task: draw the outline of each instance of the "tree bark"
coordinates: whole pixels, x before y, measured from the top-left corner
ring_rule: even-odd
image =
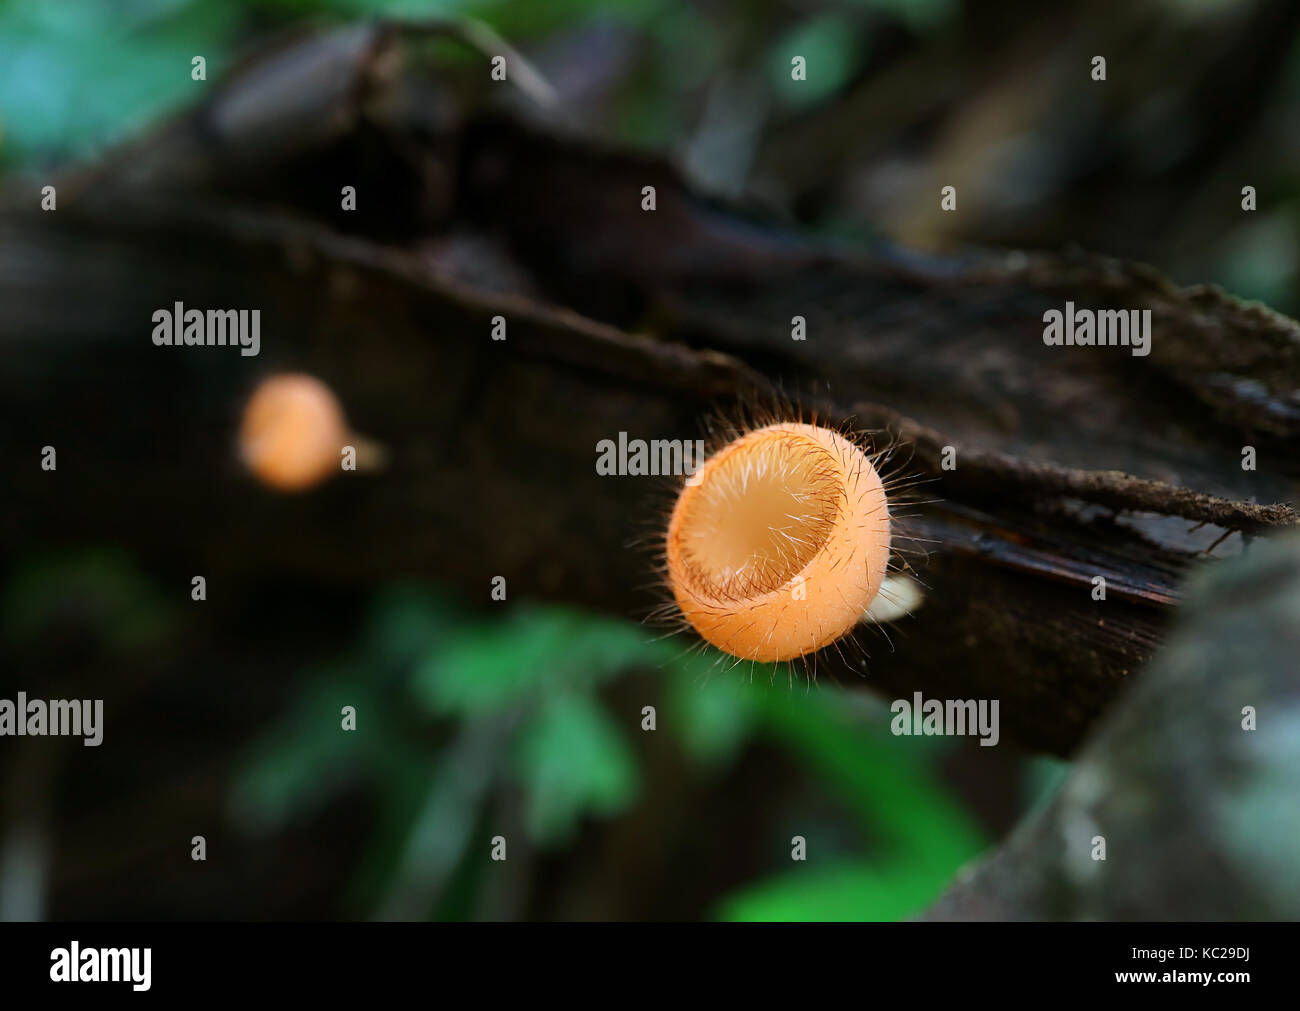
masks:
[[[1192,590],[1176,630],[1159,656],[1098,725],[1051,805],[1022,823],[1004,844],[965,873],[924,916],[935,920],[1182,920],[1193,921],[1294,920],[1300,910],[1300,853],[1295,844],[1300,822],[1293,777],[1300,762],[1300,690],[1294,674],[1300,640],[1300,538],[1293,536],[1265,543],[1203,575]]]
[[[6,553],[115,539],[156,565],[181,565],[235,591],[271,571],[360,586],[406,575],[434,576],[487,601],[492,576],[506,576],[512,597],[541,596],[640,617],[654,605],[652,552],[629,546],[661,526],[669,484],[595,474],[596,443],[611,437],[696,439],[716,411],[791,400],[825,420],[876,430],[928,501],[899,523],[929,554],[910,561],[926,585],[924,604],[873,645],[865,668],[819,656],[818,675],[896,695],[1000,698],[1004,738],[1063,756],[1160,643],[1185,570],[1211,550],[1229,554],[1255,534],[1291,525],[1299,475],[1298,324],[1210,289],[1179,289],[1148,268],[1081,254],[984,253],[945,258],[831,246],[762,215],[696,195],[665,161],[605,149],[557,127],[470,104],[430,123],[425,99],[438,84],[400,60],[402,30],[385,25],[304,41],[244,68],[208,102],[98,164],[61,177],[58,212],[42,213],[32,188],[11,183],[0,223],[0,337],[11,365],[0,377],[6,418],[0,440],[14,476],[1,537]],[[278,369],[312,372],[335,388],[356,431],[389,448],[382,474],[346,474],[307,496],[275,497],[240,473],[233,446],[240,405],[258,378]],[[180,300],[190,307],[262,309],[262,355],[251,359],[230,348],[155,348],[150,315]],[[1042,313],[1069,300],[1090,308],[1152,309],[1152,353],[1044,346]],[[287,97],[323,65],[338,84],[305,108]],[[358,211],[339,211],[342,186],[357,187]],[[44,445],[58,448],[58,471],[38,467]],[[1259,470],[1242,470],[1243,445],[1257,448]],[[806,318],[807,340],[791,340],[792,316]],[[643,186],[655,186],[657,210],[641,210]],[[493,317],[507,319],[507,340],[491,340]],[[1094,577],[1106,578],[1106,599],[1093,600]]]

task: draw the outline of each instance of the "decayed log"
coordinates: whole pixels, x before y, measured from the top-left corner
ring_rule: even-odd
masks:
[[[1300,852],[1295,843],[1300,823],[1294,776],[1299,760],[1300,691],[1295,664],[1300,651],[1300,538],[1294,536],[1258,543],[1246,555],[1217,566],[1198,581],[1164,650],[1097,726],[1051,806],[1024,822],[1001,847],[964,873],[925,917],[944,920],[1089,919],[1229,921],[1296,918],[1300,913]]]
[[[10,187],[0,228],[0,336],[11,365],[0,378],[7,416],[0,441],[15,476],[3,533],[6,550],[116,538],[156,564],[185,564],[235,589],[275,570],[358,585],[412,573],[440,578],[486,598],[491,576],[506,575],[513,595],[571,600],[634,616],[649,610],[652,559],[627,545],[656,520],[661,490],[642,478],[597,476],[594,447],[606,437],[696,438],[711,411],[784,393],[833,423],[850,419],[900,444],[929,499],[905,529],[928,545],[925,603],[899,625],[892,652],[877,638],[865,672],[819,658],[819,671],[891,693],[1000,698],[1004,738],[1067,754],[1125,679],[1155,651],[1185,568],[1220,536],[1292,525],[1297,491],[1295,369],[1300,341],[1296,323],[1208,290],[1179,290],[1148,269],[1087,256],[971,256],[945,261],[829,247],[763,218],[695,196],[668,165],[470,107],[431,122],[409,97],[433,86],[393,60],[397,34],[357,30],[309,43],[354,70],[330,101],[268,122],[246,114],[297,80],[254,64],[201,107],[99,164],[69,176],[56,213],[40,213],[30,188]],[[307,497],[272,497],[239,472],[232,448],[238,408],[257,377],[280,368],[314,372],[336,388],[357,431],[388,445],[391,464],[380,474],[347,474]],[[1153,311],[1153,354],[1139,360],[1122,348],[1047,348],[1042,341],[1042,312],[1065,302]],[[262,354],[254,359],[223,348],[157,348],[150,343],[151,312],[180,300],[193,307],[262,309]],[[342,185],[360,194],[354,218],[337,210]],[[39,470],[41,446],[58,448],[58,471]],[[1256,445],[1260,469],[1242,470],[1241,446]],[[291,67],[316,64],[294,51],[271,58]],[[792,316],[806,317],[808,339],[791,340]],[[490,339],[496,315],[508,319],[508,340]],[[645,185],[656,186],[657,210],[640,209]],[[1092,599],[1095,576],[1107,578],[1107,599]],[[943,470],[944,446],[956,448],[956,470]],[[269,145],[276,126],[299,131]]]

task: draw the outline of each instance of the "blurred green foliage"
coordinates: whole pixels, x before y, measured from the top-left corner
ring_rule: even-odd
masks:
[[[12,164],[85,155],[140,129],[167,112],[201,95],[206,85],[191,79],[191,58],[201,55],[206,59],[208,82],[217,79],[249,35],[299,23],[307,15],[341,20],[358,16],[428,17],[471,15],[487,20],[511,38],[527,38],[588,14],[594,5],[587,0],[524,4],[499,0],[82,0],[46,3],[27,0],[0,0],[0,160]],[[668,0],[640,0],[618,8],[622,17],[645,17],[667,10]]]
[[[223,67],[241,15],[240,3],[187,0],[90,0],[74,3],[34,3],[23,0],[0,1],[0,156],[7,162],[23,164],[37,158],[84,154],[145,126],[159,115],[198,95],[202,85],[190,79],[190,57],[197,54],[207,57],[209,80]]]
[[[231,817],[249,832],[274,833],[319,811],[346,790],[361,789],[374,803],[374,827],[341,912],[382,917],[471,916],[488,855],[479,842],[503,794],[519,790],[530,842],[551,851],[571,844],[584,821],[618,818],[640,803],[645,780],[634,743],[642,714],[609,711],[607,699],[617,680],[638,671],[656,671],[666,702],[659,718],[696,777],[719,777],[757,741],[777,745],[832,797],[870,849],[842,843],[830,857],[792,865],[786,839],[775,840],[767,876],[721,899],[709,914],[728,919],[897,919],[917,913],[987,841],[940,779],[936,768],[952,741],[891,738],[884,707],[864,714],[858,694],[790,684],[783,669],[740,667],[715,653],[682,655],[680,642],[654,642],[643,628],[566,608],[524,604],[488,615],[430,587],[401,584],[376,595],[363,633],[349,652],[300,673],[294,704],[244,755],[231,798]],[[957,0],[866,0],[818,10],[747,49],[701,6],[673,0],[548,0],[82,0],[73,4],[0,0],[0,163],[22,166],[93,153],[198,96],[203,86],[190,77],[190,57],[205,56],[209,81],[216,79],[248,39],[310,17],[339,20],[359,16],[475,16],[512,41],[537,40],[595,17],[636,28],[649,43],[613,97],[610,131],[624,142],[671,149],[690,132],[690,101],[729,58],[760,78],[778,107],[793,111],[827,99],[851,81],[870,45],[852,8],[889,12],[915,32],[934,31],[957,11]],[[159,592],[119,553],[43,559],[12,576],[0,612],[7,639],[32,639],[52,613],[79,599],[115,637],[106,648],[149,640],[165,619]],[[1287,235],[1264,232],[1229,257],[1240,291],[1269,291],[1295,274]],[[796,49],[819,67],[807,88],[791,88],[789,53]],[[1060,763],[1030,765],[1031,793],[1049,792],[1059,780]],[[340,710],[355,707],[358,733],[340,732]]]
[[[870,859],[852,857],[853,843],[818,847],[817,858],[757,881],[723,899],[711,913],[729,919],[896,919],[919,911],[986,842],[934,771],[952,741],[890,736],[886,707],[861,695],[790,679],[786,669],[739,664],[714,652],[683,651],[681,641],[655,640],[644,627],[563,607],[522,604],[487,612],[422,584],[400,584],[378,592],[352,649],[299,673],[290,708],[262,730],[239,762],[231,793],[230,818],[241,831],[267,836],[309,818],[350,790],[359,790],[375,802],[367,849],[341,902],[345,914],[384,917],[467,916],[488,858],[480,831],[506,792],[522,792],[525,830],[532,844],[550,850],[570,845],[582,820],[615,818],[639,803],[643,777],[632,738],[641,731],[641,708],[611,714],[602,696],[620,676],[650,671],[659,686],[659,722],[702,782],[717,778],[759,738],[780,746],[872,842]],[[118,549],[95,549],[36,560],[13,570],[0,595],[0,628],[11,645],[36,640],[72,620],[78,628],[104,630],[95,646],[109,654],[153,642],[176,620],[155,583]],[[785,840],[771,849],[771,867],[791,866]],[[355,711],[356,732],[343,731],[344,706]]]
[[[161,592],[121,548],[104,546],[87,550],[54,552],[26,560],[14,567],[0,593],[0,641],[16,647],[41,646],[53,627],[73,629],[92,646],[113,655],[129,654],[157,643],[169,632],[174,615]]]
[[[487,615],[425,588],[405,585],[381,594],[355,653],[306,674],[298,703],[279,725],[269,727],[248,757],[234,794],[235,816],[245,827],[273,830],[313,810],[342,788],[362,783],[380,799],[381,827],[351,899],[378,915],[424,915],[465,859],[479,822],[501,788],[523,790],[529,839],[543,848],[566,844],[583,818],[609,818],[637,803],[641,777],[628,735],[640,730],[641,712],[609,714],[598,693],[614,678],[634,670],[657,669],[665,681],[668,701],[665,725],[702,776],[718,773],[757,734],[784,746],[881,845],[881,854],[869,861],[842,860],[828,870],[822,860],[758,883],[721,903],[718,916],[745,919],[892,919],[916,913],[985,843],[980,833],[935,777],[932,766],[945,746],[931,739],[892,739],[883,707],[867,723],[839,691],[794,687],[782,667],[726,672],[731,663],[717,654],[681,653],[681,643],[652,640],[642,627],[564,608],[527,604]],[[358,733],[340,732],[340,710],[356,707]]]
[[[306,17],[326,22],[368,17],[477,19],[516,43],[537,40],[593,20],[637,30],[652,44],[639,70],[617,95],[610,130],[625,143],[671,146],[688,129],[686,97],[704,86],[730,53],[738,53],[739,37],[720,27],[726,20],[681,0],[548,0],[544,3],[515,0],[83,0],[55,3],[0,0],[0,161],[13,164],[86,155],[133,132],[201,94],[204,85],[191,79],[190,59],[198,54],[206,58],[208,82],[216,79],[251,37],[301,23]],[[822,100],[843,85],[857,69],[865,48],[851,13],[831,11],[812,16],[766,46],[755,67],[782,102],[793,108]],[[932,29],[955,12],[956,0],[857,0],[848,7],[891,14],[917,31]],[[789,52],[800,52],[819,71],[797,88],[790,79]],[[755,16],[776,14],[769,3],[746,4]]]
[[[366,17],[477,19],[518,45],[557,46],[568,61],[592,64],[581,71],[603,82],[595,128],[623,144],[680,154],[706,186],[739,186],[756,136],[729,137],[737,102],[753,109],[754,120],[769,124],[828,106],[874,64],[883,23],[904,29],[922,46],[962,30],[980,45],[966,21],[976,17],[955,0],[852,0],[795,4],[778,0],[747,0],[732,7],[671,0],[144,0],[0,0],[0,167],[34,168],[96,153],[204,94],[205,85],[190,78],[192,56],[204,55],[211,83],[254,41],[303,22],[335,23]],[[1295,313],[1300,258],[1298,177],[1284,157],[1251,181],[1270,196],[1250,219],[1225,229],[1178,267],[1185,281],[1215,281],[1237,295]],[[846,214],[832,202],[830,215],[806,221],[824,235],[858,240],[889,236],[869,217]],[[1150,5],[1168,19],[1208,17],[1231,0],[1183,0]],[[1298,39],[1276,102],[1285,111],[1300,93],[1300,46]],[[800,53],[816,71],[797,83],[790,76],[791,53]],[[621,66],[612,74],[595,52],[608,43]],[[1086,235],[1039,236],[1044,244],[1088,240]],[[731,95],[732,106],[709,112],[718,95]],[[873,124],[847,124],[854,132],[865,127],[864,144],[871,144]],[[612,42],[597,29],[615,25],[623,34]],[[700,158],[722,160],[716,179]],[[970,233],[959,238],[978,244],[986,237]]]

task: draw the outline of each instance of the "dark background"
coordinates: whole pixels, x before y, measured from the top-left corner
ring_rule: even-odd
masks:
[[[31,540],[6,563],[0,617],[6,652],[0,695],[105,698],[105,744],[89,750],[75,740],[0,740],[4,800],[0,916],[11,919],[180,918],[899,919],[921,912],[967,861],[984,851],[1061,780],[1064,764],[1030,750],[890,736],[888,702],[843,681],[719,667],[638,623],[652,605],[603,616],[530,593],[493,604],[485,571],[480,595],[421,571],[326,578],[249,553],[226,561],[241,578],[212,582],[206,602],[190,601],[191,559],[147,549],[102,527]],[[1300,10],[1286,2],[1035,3],[878,0],[853,3],[502,2],[452,4],[180,1],[35,4],[0,2],[0,164],[12,179],[29,181],[98,157],[206,93],[188,74],[192,54],[206,55],[210,81],[279,31],[378,14],[464,14],[488,23],[527,54],[580,130],[635,149],[670,154],[697,191],[739,201],[811,234],[863,249],[882,242],[937,256],[980,245],[1054,251],[1076,247],[1153,264],[1177,283],[1212,282],[1288,314],[1297,311]],[[214,373],[188,382],[212,424],[200,446],[167,445],[168,403],[120,445],[124,460],[204,454],[216,489],[246,486],[232,448],[239,403],[214,376],[239,364],[207,358],[183,366]],[[539,559],[521,584],[576,600],[570,558]],[[97,460],[97,482],[68,481],[60,493],[82,503],[115,493],[111,460]],[[626,542],[638,537],[650,492],[627,486]],[[445,81],[481,79],[482,65],[462,52],[446,54]],[[86,389],[121,375],[115,359],[86,356]],[[383,419],[389,429],[438,440],[425,415]],[[210,526],[196,518],[194,554],[221,555]],[[805,87],[789,80],[790,52],[815,69]],[[475,251],[430,247],[466,274]],[[66,277],[70,313],[95,278]],[[957,186],[960,214],[939,211],[940,186]],[[1107,55],[1108,81],[1088,80],[1092,55]],[[1241,186],[1258,187],[1259,211],[1242,213]],[[279,508],[268,496],[245,523],[261,524]],[[339,730],[341,706],[357,707],[358,730]],[[511,432],[531,422],[528,403],[514,403]],[[600,317],[604,290],[573,299]],[[505,864],[488,859],[495,835],[509,840]],[[920,650],[902,622],[892,650]],[[794,835],[806,837],[810,859],[790,862]],[[658,730],[640,729],[644,705],[657,706]],[[470,496],[449,470],[442,496]],[[207,861],[190,860],[194,835],[206,837]],[[867,633],[871,652],[892,649],[882,634]],[[411,221],[384,222],[403,244]],[[579,543],[585,528],[576,517],[564,536]],[[506,287],[492,261],[482,275]],[[296,186],[311,193],[310,165]]]

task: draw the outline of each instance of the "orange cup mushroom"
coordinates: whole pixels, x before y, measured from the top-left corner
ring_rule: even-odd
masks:
[[[259,385],[245,407],[239,437],[240,455],[245,464],[260,481],[276,490],[290,492],[311,488],[340,470],[341,449],[351,439],[342,408],[329,386],[312,376],[295,373],[272,376]]]
[[[831,428],[785,421],[749,431],[710,456],[682,488],[670,518],[666,544],[667,578],[682,615],[707,642],[736,657],[762,662],[793,660],[829,645],[852,631],[881,589],[890,557],[890,519],[884,486],[869,457],[859,446]]]

